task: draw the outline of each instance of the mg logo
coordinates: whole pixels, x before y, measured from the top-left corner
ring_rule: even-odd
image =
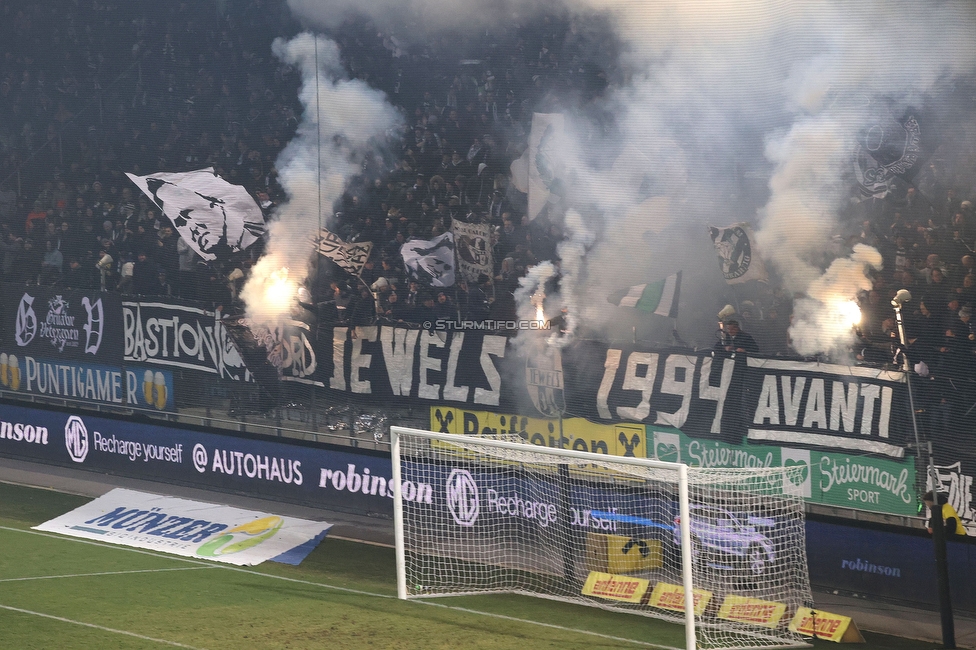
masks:
[[[446,483],[447,505],[454,520],[459,526],[472,527],[479,516],[480,508],[477,486],[470,472],[462,469],[454,469],[449,476]]]
[[[89,442],[87,429],[82,419],[78,416],[71,415],[68,419],[65,426],[65,445],[70,457],[74,462],[81,463],[86,459],[89,448]]]

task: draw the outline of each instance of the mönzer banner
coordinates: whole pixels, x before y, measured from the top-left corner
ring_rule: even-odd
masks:
[[[117,488],[102,496],[61,516],[34,527],[38,530],[109,543],[244,566],[256,565],[270,559],[296,565],[322,540],[332,524],[269,514],[226,506]]]

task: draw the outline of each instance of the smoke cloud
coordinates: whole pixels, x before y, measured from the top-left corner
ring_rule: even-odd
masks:
[[[921,3],[898,0],[877,0],[854,4],[827,0],[793,3],[776,0],[723,0],[640,3],[623,0],[563,0],[573,33],[592,40],[588,52],[608,55],[604,42],[619,44],[612,62],[603,61],[610,86],[596,99],[550,91],[545,111],[566,113],[564,166],[572,188],[566,204],[579,210],[562,224],[572,242],[574,233],[590,233],[590,243],[565,249],[572,263],[563,262],[560,302],[570,308],[574,330],[618,336],[635,321],[607,305],[605,296],[622,287],[660,279],[677,270],[685,270],[679,327],[686,339],[708,346],[717,309],[734,297],[721,276],[704,226],[748,221],[757,227],[759,248],[779,283],[830,309],[827,293],[850,301],[863,286],[865,265],[876,266],[876,257],[861,250],[834,271],[831,237],[853,234],[845,219],[852,183],[851,151],[858,132],[870,122],[869,104],[884,100],[894,112],[923,104],[937,111],[948,108],[953,84],[976,71],[976,10],[970,2]],[[332,1],[290,0],[292,10],[313,25],[334,26],[349,15],[366,12],[375,25],[405,42],[468,30],[473,33],[530,21],[542,11],[559,12],[551,3],[484,2],[473,5],[452,0],[414,0],[409,3]],[[324,74],[321,83],[338,92],[333,101],[355,98],[375,110],[376,129],[359,122],[365,132],[376,134],[391,123],[394,115],[363,85],[342,95],[343,84]],[[817,321],[804,310],[793,333],[794,341],[804,351],[837,349],[835,338],[819,339]],[[594,15],[604,17],[609,34],[581,29]],[[348,156],[338,156],[336,170],[347,169]],[[367,117],[352,111],[341,111],[352,120]],[[599,120],[612,114],[612,129]],[[660,333],[672,327],[659,318]]]
[[[279,59],[300,69],[303,78],[299,97],[305,109],[296,135],[275,161],[280,180],[288,200],[279,207],[270,226],[266,253],[255,265],[241,295],[250,317],[259,323],[273,322],[291,312],[299,284],[306,278],[313,246],[310,240],[329,220],[335,203],[341,196],[348,180],[360,171],[362,160],[401,119],[397,109],[387,102],[384,94],[360,81],[346,78],[336,43],[321,36],[304,33],[288,41],[277,39],[273,45],[273,52]]]

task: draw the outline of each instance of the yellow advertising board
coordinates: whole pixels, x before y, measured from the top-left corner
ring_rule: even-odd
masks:
[[[787,604],[734,595],[730,594],[726,597],[721,606],[717,616],[722,619],[771,628],[776,628],[787,610]]]
[[[791,631],[804,635],[840,643],[865,643],[864,639],[856,625],[850,617],[808,608],[800,607],[788,626]]]
[[[679,612],[685,612],[685,601],[684,586],[662,582],[658,582],[655,586],[648,601],[648,605],[656,608]],[[701,616],[712,597],[712,592],[700,589],[693,589],[694,611],[697,616]]]
[[[559,419],[531,417],[472,410],[445,406],[432,406],[430,412],[430,430],[437,432],[471,435],[493,438],[503,435],[518,435],[530,444],[617,456],[646,457],[647,451],[645,426],[636,424],[600,424],[591,422],[583,418],[563,418],[561,430]]]
[[[589,565],[593,570],[606,571],[612,574],[628,574],[663,567],[662,545],[660,540],[645,540],[618,535],[587,532],[586,541],[587,554]]]
[[[591,571],[581,591],[583,595],[638,604],[640,603],[649,585],[649,580],[627,576],[617,575],[595,571]]]

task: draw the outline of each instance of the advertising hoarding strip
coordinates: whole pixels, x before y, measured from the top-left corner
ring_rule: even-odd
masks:
[[[870,453],[882,454],[895,458],[903,458],[906,450],[900,446],[876,441],[794,431],[781,431],[749,428],[747,435],[748,440],[770,441],[817,446],[823,446],[855,450]]]

